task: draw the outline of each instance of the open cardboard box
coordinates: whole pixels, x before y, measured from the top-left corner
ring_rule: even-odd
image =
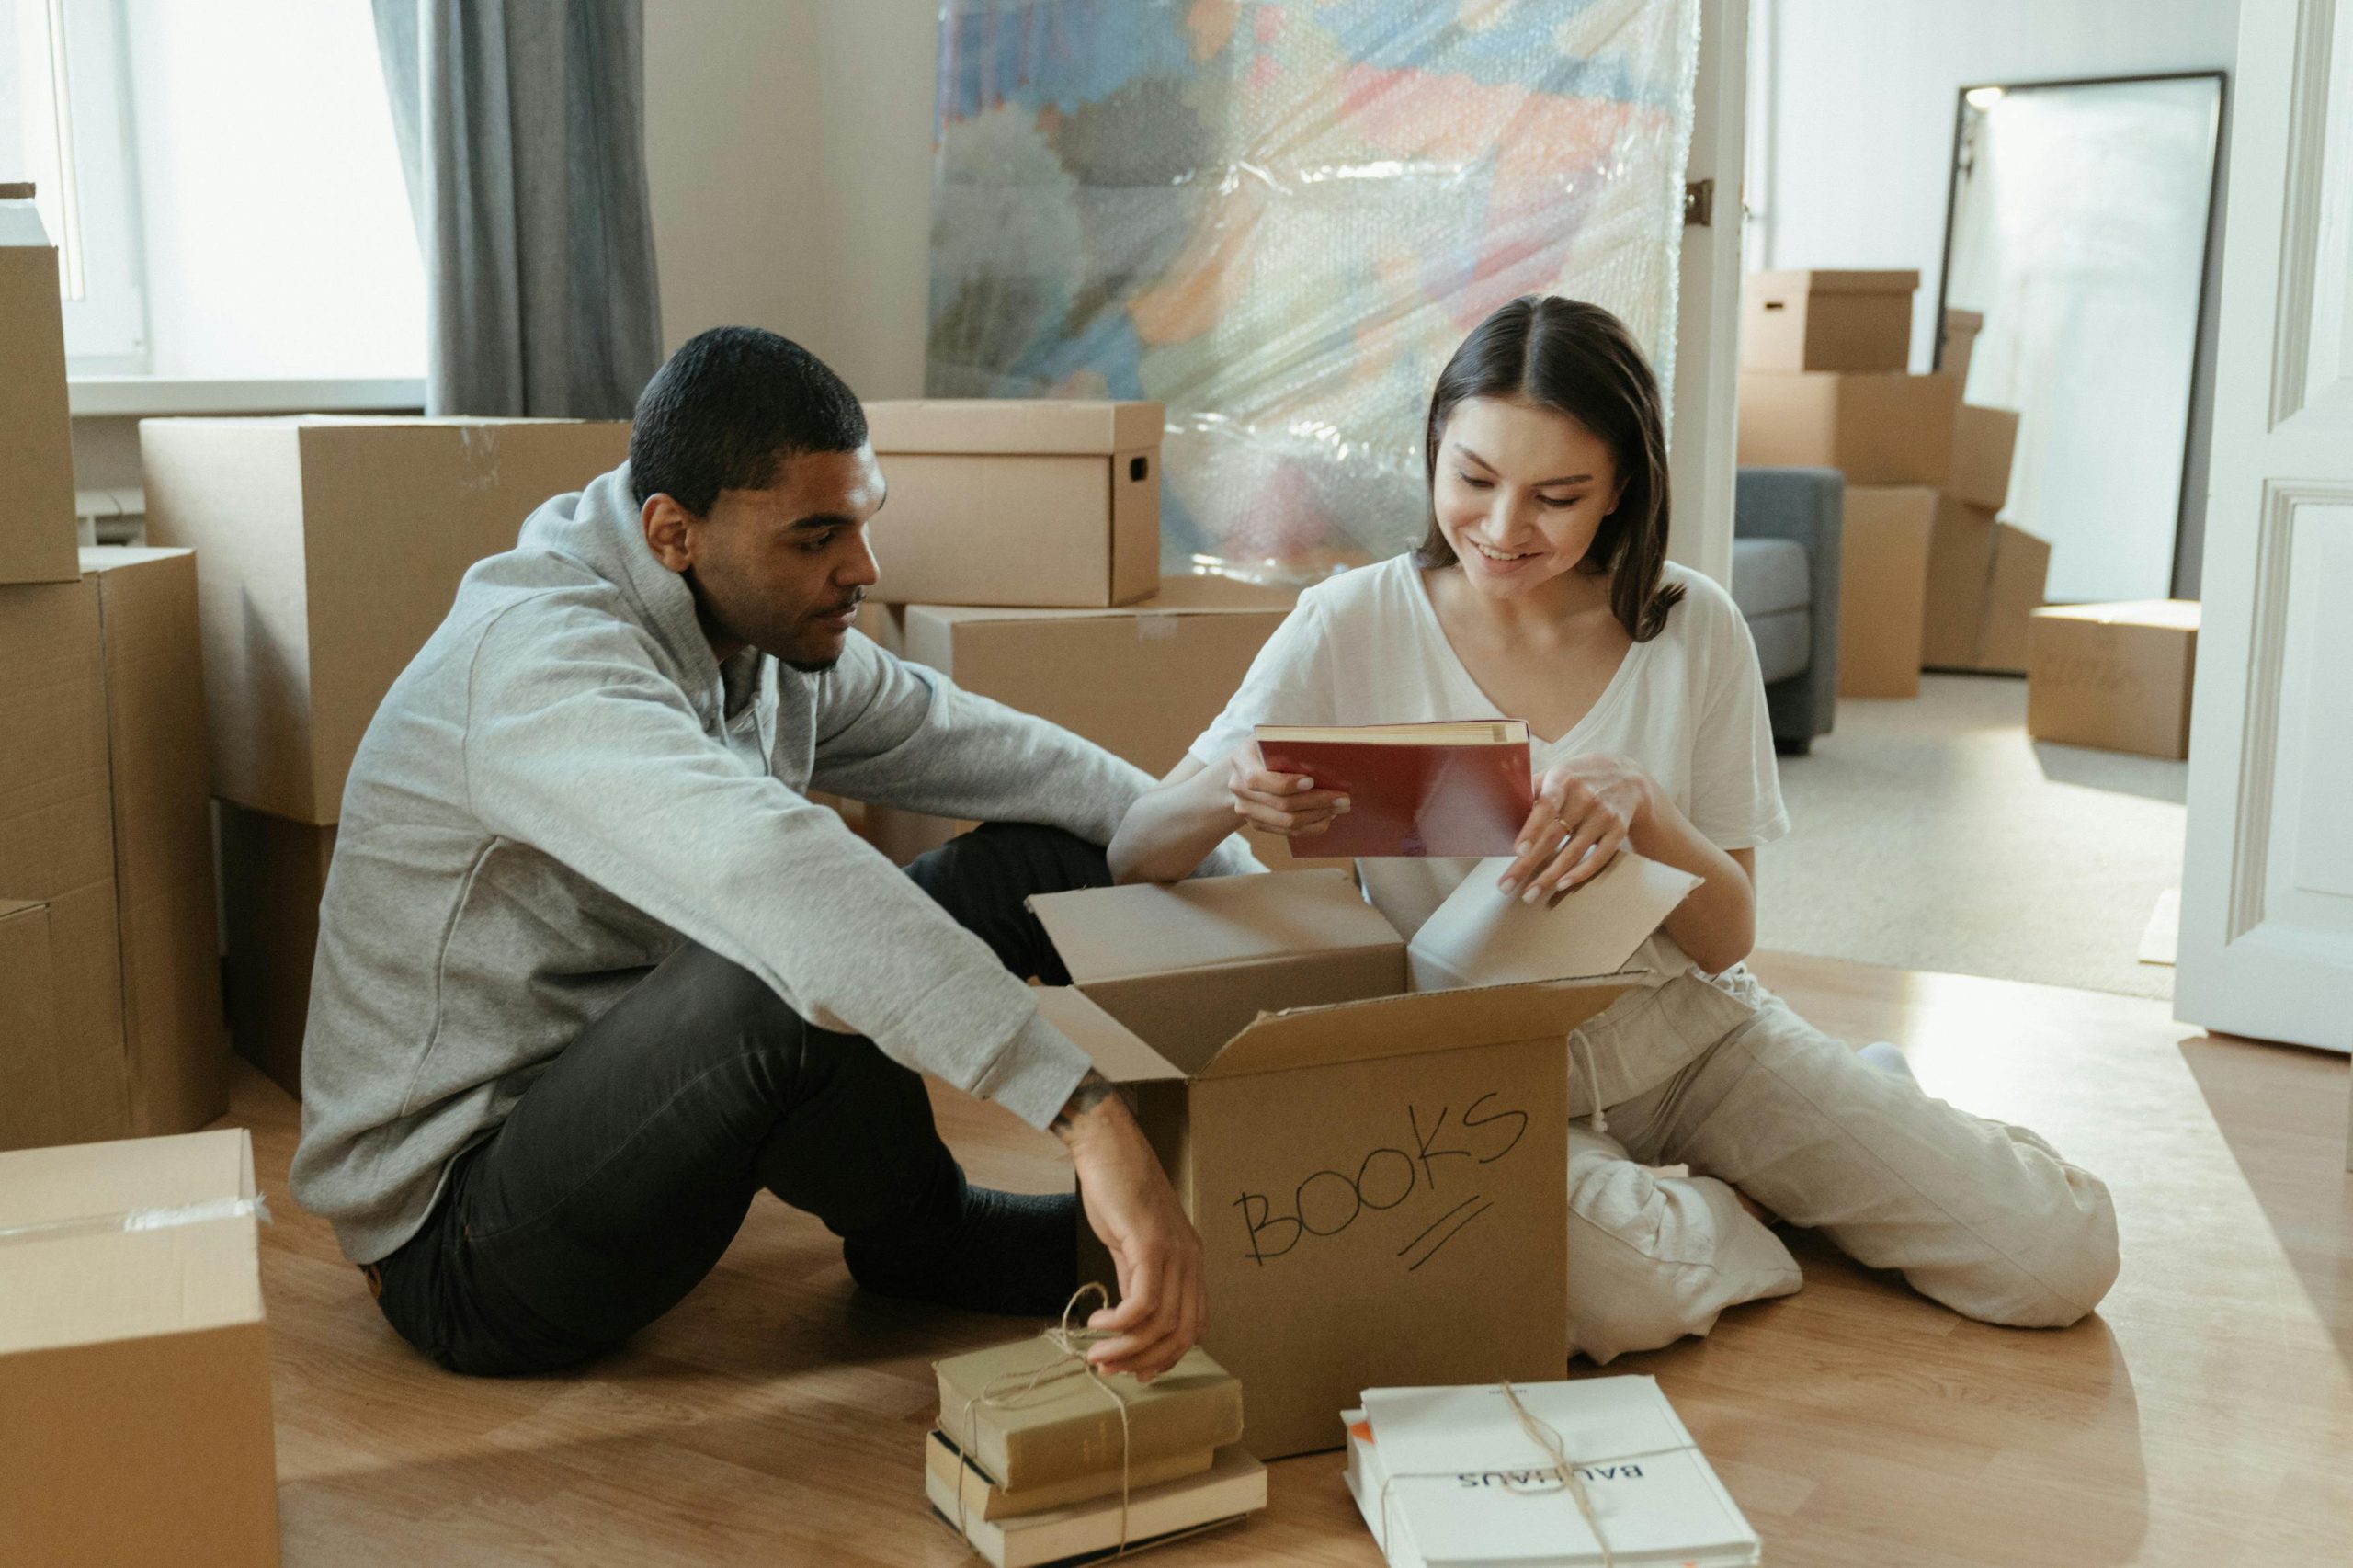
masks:
[[[1568,1355],[1565,1161],[1569,1034],[1631,988],[1629,974],[1415,992],[1409,946],[1340,871],[1313,871],[1044,894],[1030,901],[1075,983],[1041,992],[1040,1009],[1131,1094],[1131,1103],[1204,1242],[1211,1318],[1203,1346],[1245,1384],[1245,1446],[1262,1460],[1342,1446],[1340,1413],[1364,1386],[1557,1379]],[[1080,1278],[1114,1282],[1109,1261],[1082,1225]]]

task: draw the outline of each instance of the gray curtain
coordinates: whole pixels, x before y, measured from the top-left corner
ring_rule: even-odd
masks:
[[[654,243],[642,153],[642,14],[639,0],[372,0],[379,48],[426,274],[428,335],[427,413],[626,418],[661,356]]]

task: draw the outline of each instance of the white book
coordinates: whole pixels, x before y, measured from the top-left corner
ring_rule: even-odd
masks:
[[[1367,1525],[1391,1568],[1427,1568],[1404,1520],[1384,1493],[1385,1481],[1362,1409],[1342,1412],[1349,1438],[1346,1483]]]
[[[1238,1444],[1219,1449],[1208,1471],[1132,1491],[1128,1500],[1126,1536],[1131,1554],[1165,1536],[1229,1520],[1265,1507],[1267,1483],[1264,1466]],[[996,1568],[1033,1568],[1075,1557],[1113,1551],[1120,1545],[1120,1496],[1114,1494],[1034,1514],[989,1520],[965,1509],[961,1528],[972,1548]],[[952,1528],[960,1522],[953,1475],[963,1461],[945,1437],[934,1430],[926,1441],[948,1450],[945,1462],[926,1461],[926,1490],[932,1506]]]
[[[1759,1562],[1762,1545],[1651,1377],[1623,1376],[1514,1385],[1524,1407],[1557,1432],[1562,1450],[1575,1463],[1595,1518],[1590,1525],[1572,1489],[1559,1481],[1548,1451],[1527,1431],[1497,1385],[1366,1391],[1365,1477],[1378,1494],[1373,1511],[1409,1539],[1428,1568],[1538,1568],[1601,1563],[1606,1537],[1609,1560],[1624,1568],[1691,1564],[1703,1568],[1738,1568]]]
[[[1703,879],[1627,850],[1552,908],[1498,892],[1496,883],[1512,862],[1507,857],[1483,859],[1417,931],[1408,949],[1412,983],[1417,992],[1616,973]]]

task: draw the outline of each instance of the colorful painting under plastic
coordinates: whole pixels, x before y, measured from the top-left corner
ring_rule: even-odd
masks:
[[[1426,518],[1421,428],[1432,381],[1462,335],[1494,307],[1524,292],[1561,293],[1600,301],[1625,318],[1670,384],[1683,176],[1690,134],[1698,0],[953,0],[942,17],[927,386],[934,396],[1098,396],[1156,399],[1168,406],[1163,562],[1291,582],[1395,552],[1419,537]]]

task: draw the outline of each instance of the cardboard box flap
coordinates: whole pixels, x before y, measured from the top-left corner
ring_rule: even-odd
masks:
[[[1160,591],[1153,597],[1124,606],[1064,608],[1051,607],[1030,608],[919,604],[904,605],[902,612],[908,619],[935,621],[949,626],[998,622],[1022,623],[1147,617],[1154,614],[1174,615],[1256,613],[1290,610],[1297,602],[1297,591],[1203,576],[1162,577]]]
[[[1039,1014],[1086,1051],[1103,1076],[1116,1083],[1182,1080],[1187,1074],[1074,987],[1039,987],[1036,997]]]
[[[1267,1014],[1233,1037],[1199,1075],[1205,1080],[1481,1046],[1566,1037],[1639,983],[1631,973],[1404,994]]]
[[[1160,447],[1165,411],[1159,403],[1133,401],[1017,399],[949,400],[878,400],[865,403],[871,446],[879,453],[1006,454],[1112,454]]]
[[[2086,621],[2098,624],[2144,626],[2179,631],[2197,631],[2200,628],[2201,604],[2195,600],[2138,600],[2037,608],[2031,614],[2040,618]]]
[[[1029,901],[1075,983],[1081,986],[1130,978],[1265,961],[1301,955],[1403,947],[1402,939],[1341,870],[1321,869],[1276,875],[1208,878],[1170,885],[1134,885],[1040,895]]]
[[[73,1231],[27,1239],[0,1238],[0,1269],[5,1269],[7,1289],[0,1291],[0,1356],[262,1322],[264,1315],[258,1271],[257,1220],[249,1213],[142,1231]]]
[[[0,1153],[0,1246],[10,1230],[149,1210],[165,1210],[255,1197],[256,1187],[250,1136],[243,1128],[176,1135]]]
[[[4,898],[0,898],[0,920],[5,920],[35,910],[47,907],[42,902]]]

